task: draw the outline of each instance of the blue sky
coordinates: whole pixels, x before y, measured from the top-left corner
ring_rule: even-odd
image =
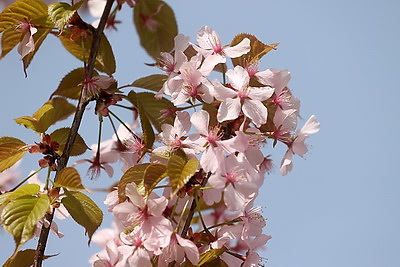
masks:
[[[268,218],[266,233],[273,236],[262,256],[266,258],[266,266],[281,267],[356,267],[399,267],[400,211],[400,177],[397,171],[399,145],[398,134],[400,129],[398,116],[400,56],[399,18],[400,1],[340,0],[270,1],[266,0],[240,1],[189,1],[167,1],[175,11],[180,32],[195,40],[196,31],[204,24],[214,28],[227,44],[238,33],[245,32],[253,34],[266,43],[280,42],[279,48],[263,58],[261,68],[287,69],[293,74],[289,86],[302,102],[301,114],[305,120],[314,113],[321,123],[321,131],[308,139],[311,149],[305,160],[298,157],[294,159],[294,171],[282,178],[277,167],[285,149],[280,147],[274,152],[269,144],[264,149],[273,155],[277,168],[271,175],[267,176],[258,201],[264,208],[263,215]],[[14,51],[0,62],[0,77],[2,81],[2,95],[0,102],[3,110],[0,114],[0,136],[15,136],[27,142],[37,141],[37,137],[11,119],[31,114],[45,101],[64,75],[81,64],[62,49],[58,40],[50,35],[41,48],[28,71],[28,78],[24,78],[19,55]],[[117,78],[120,84],[129,83],[140,77],[151,74],[155,71],[142,63],[152,61],[140,47],[131,20],[131,11],[127,8],[119,18],[125,21],[117,32],[108,32],[117,60]],[[68,221],[60,226],[66,236],[62,239],[51,237],[47,254],[62,253],[50,261],[44,266],[85,266],[86,261],[98,248],[93,245],[87,249],[83,228]],[[0,231],[0,262],[4,261],[13,251],[12,240],[4,231]],[[96,125],[92,109],[86,114],[81,133],[94,143],[96,134],[90,132]],[[96,181],[84,180],[88,187],[98,187],[115,181],[103,176]],[[37,167],[35,159],[24,161],[24,174]],[[94,198],[101,204],[105,194],[95,194]],[[26,249],[35,247],[36,241],[27,244]],[[106,218],[103,226],[108,227],[111,220]],[[112,130],[106,130],[105,136],[110,136]]]

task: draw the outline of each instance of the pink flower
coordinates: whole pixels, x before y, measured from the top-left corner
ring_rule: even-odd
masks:
[[[232,58],[240,57],[250,51],[250,41],[248,38],[244,38],[240,43],[232,47],[228,46],[223,46],[220,38],[216,32],[211,28],[207,26],[203,26],[197,33],[197,38],[198,46],[195,45],[192,47],[205,57],[202,67],[202,72],[206,73],[210,73],[214,68],[217,64],[226,62],[225,56]]]
[[[308,149],[304,141],[310,136],[308,135],[318,132],[320,128],[320,124],[313,114],[307,121],[303,127],[294,134],[293,141],[288,145],[288,149],[283,159],[282,159],[280,171],[281,171],[282,175],[286,175],[290,171],[292,170],[292,160],[293,154],[297,154],[302,156],[307,153]]]
[[[218,126],[209,127],[209,113],[204,110],[192,113],[191,122],[198,132],[198,134],[193,134],[189,136],[189,140],[193,143],[191,145],[196,153],[203,152],[203,154],[200,159],[200,163],[203,169],[207,172],[215,172],[220,166],[223,159],[224,153],[233,153],[237,151],[242,152],[248,148],[248,142],[240,136],[235,136],[229,139],[223,140]]]
[[[271,97],[274,92],[274,88],[268,86],[266,87],[249,87],[249,76],[246,70],[242,66],[237,66],[232,70],[228,70],[226,74],[228,77],[232,88],[225,87],[219,82],[215,80],[214,84],[215,90],[215,97],[222,102],[218,110],[217,118],[219,122],[235,119],[239,117],[240,111],[243,111],[244,115],[252,120],[253,123],[258,127],[266,123],[268,115],[268,110],[262,102],[263,101]]]
[[[87,76],[83,82],[82,81],[83,90],[82,94],[84,99],[93,98],[98,98],[100,91],[108,89],[112,84],[116,82],[117,81],[113,78],[108,76],[103,75],[100,75],[92,77]]]
[[[33,36],[37,31],[37,30],[30,22],[25,19],[24,21],[18,22],[20,23],[16,26],[16,30],[24,34],[23,38],[18,47],[18,52],[21,56],[21,60],[22,59],[28,54],[34,51],[35,49],[34,41]]]

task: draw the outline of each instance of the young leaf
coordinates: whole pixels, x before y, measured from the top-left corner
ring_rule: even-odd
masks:
[[[25,116],[15,119],[16,123],[23,125],[27,128],[31,129],[39,133],[45,133],[50,126],[54,124],[58,121],[63,120],[75,112],[75,106],[69,103],[65,98],[58,97],[52,99],[48,101],[38,110],[31,116]]]
[[[85,77],[85,72],[84,68],[77,68],[67,74],[61,81],[57,89],[52,93],[51,98],[55,95],[57,95],[72,99],[76,99],[76,100],[80,98],[82,88],[79,84],[84,81]],[[98,74],[95,70],[93,74],[94,76],[98,75]]]
[[[68,24],[73,15],[75,14],[76,10],[75,8],[67,3],[63,2],[58,2],[60,3],[54,3],[49,5],[48,8],[48,14],[51,20],[57,28],[61,31],[62,31],[64,27]]]
[[[72,191],[77,191],[86,190],[81,181],[81,178],[78,171],[75,168],[71,167],[67,167],[65,168],[59,172],[55,180],[54,185],[56,187],[62,187]]]
[[[147,0],[145,1],[138,1],[135,6],[134,11],[134,23],[140,39],[141,46],[145,49],[148,54],[156,60],[160,57],[160,52],[168,52],[172,50],[174,46],[174,38],[178,33],[178,29],[173,10],[164,2],[159,0]]]
[[[4,9],[0,14],[0,33],[8,29],[15,29],[16,25],[20,22],[26,19],[31,20],[36,19],[43,16],[47,16],[47,5],[43,1],[39,0],[18,0]]]
[[[13,200],[8,203],[3,209],[1,215],[1,221],[3,228],[13,236],[16,243],[16,251],[26,242],[33,237],[34,232],[36,225],[43,217],[49,209],[50,200],[46,193],[39,196],[26,195]]]
[[[242,34],[235,36],[231,43],[231,47],[239,43],[245,38],[246,38],[250,39],[250,43],[251,49],[248,53],[237,58],[232,58],[232,62],[234,66],[239,65],[243,67],[245,67],[251,64],[256,63],[266,54],[270,51],[277,48],[276,47],[280,44],[279,43],[275,43],[270,45],[267,45],[258,40],[254,35],[242,33]]]
[[[141,88],[157,92],[163,87],[163,85],[167,79],[168,76],[163,74],[154,74],[152,75],[140,78],[134,81],[130,86],[135,87]]]
[[[208,262],[210,262],[216,259],[224,253],[228,249],[225,247],[221,247],[223,248],[216,249],[212,249],[200,255],[198,266],[202,266]]]
[[[164,117],[162,112],[166,110],[174,110],[175,106],[168,100],[164,98],[160,99],[154,98],[155,94],[148,92],[134,93],[136,92],[132,91],[128,94],[128,99],[134,106],[141,105],[145,107],[142,112],[146,115],[146,117],[159,132],[161,132],[161,125],[165,123],[173,124],[175,116],[170,116]]]
[[[101,224],[103,219],[103,214],[100,208],[96,204],[93,200],[86,195],[80,192],[70,192],[67,190],[65,190],[66,196],[61,201],[76,222],[85,228],[85,230],[88,235],[89,239],[88,243],[89,245],[93,234],[98,228]]]
[[[179,189],[186,184],[189,180],[196,172],[199,165],[199,161],[195,158],[189,159],[187,162],[183,159],[177,155],[173,155],[168,161],[167,170],[170,181],[172,188],[171,196],[172,195],[176,194]]]
[[[71,32],[64,31],[61,35],[58,36],[64,47],[73,55],[81,61],[89,59],[89,54],[93,37],[93,34],[91,30],[87,29],[88,30],[82,30],[87,33],[75,39],[71,37]],[[95,67],[98,71],[106,73],[112,75],[116,70],[116,65],[114,56],[112,48],[105,35],[103,34],[101,38],[98,52],[95,63]],[[83,42],[83,47],[81,46]]]
[[[58,151],[56,152],[60,155],[62,154],[65,147],[70,130],[71,129],[67,127],[65,128],[61,128],[56,130],[52,133],[50,135],[52,141],[54,141],[58,142],[60,146]],[[75,141],[72,147],[72,150],[70,156],[77,156],[82,154],[85,153],[88,148],[83,138],[78,134],[77,135]]]
[[[36,251],[37,250],[31,249],[27,249],[22,251],[18,251],[16,255],[14,257],[10,257],[4,264],[3,267],[28,267],[32,266],[34,259]],[[42,258],[45,260],[52,257],[59,255],[57,254],[53,255],[46,255]]]
[[[146,194],[149,195],[152,191],[162,179],[166,177],[166,172],[167,166],[163,164],[151,163],[146,169],[144,173],[143,182],[144,186],[146,190]]]
[[[131,167],[127,170],[125,172],[118,183],[118,193],[119,201],[122,202],[126,200],[126,196],[125,189],[126,185],[133,182],[139,185],[142,181],[143,183],[144,175],[146,170],[150,164],[151,163],[144,163],[146,164],[141,164],[135,165]]]
[[[27,150],[22,148],[27,145],[26,144],[20,140],[16,138],[12,137],[1,137],[0,140],[0,172],[1,172],[7,169],[12,166],[17,162],[24,156],[27,151]]]

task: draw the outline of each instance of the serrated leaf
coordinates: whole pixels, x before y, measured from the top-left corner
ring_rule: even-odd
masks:
[[[189,159],[187,162],[182,158],[178,156],[174,155],[168,160],[167,170],[171,185],[172,189],[171,195],[176,194],[181,187],[183,187],[196,172],[199,165],[199,161],[195,158]]]
[[[6,204],[10,201],[14,199],[18,198],[22,196],[31,195],[37,195],[40,190],[40,186],[37,184],[27,184],[18,188],[14,191],[5,193],[0,195],[0,207]]]
[[[58,2],[60,3],[54,3],[49,5],[48,8],[48,13],[49,17],[56,27],[60,30],[61,30],[68,24],[70,20],[77,10],[76,10],[74,6],[72,6],[67,3],[63,2]]]
[[[160,91],[168,77],[167,75],[161,74],[156,74],[152,75],[140,78],[134,81],[130,86],[135,87],[141,88],[157,92]]]
[[[162,179],[166,177],[166,172],[167,166],[163,164],[151,163],[146,169],[144,173],[143,182],[146,191],[146,195],[150,195],[152,191]]]
[[[78,171],[75,168],[71,167],[66,167],[59,172],[56,178],[54,183],[54,187],[62,187],[72,191],[77,191],[86,190],[82,183],[81,178]]]
[[[157,0],[147,0],[145,1],[138,1],[135,6],[134,11],[134,23],[140,39],[141,46],[145,49],[148,54],[156,60],[160,57],[160,52],[168,52],[172,50],[174,46],[174,38],[178,33],[178,28],[173,10],[163,1]]]
[[[275,43],[273,44],[267,45],[258,40],[254,35],[242,33],[243,34],[236,35],[232,41],[230,46],[233,46],[239,43],[245,38],[251,39],[250,40],[250,45],[251,49],[248,53],[237,58],[232,58],[232,62],[234,66],[239,65],[243,67],[245,67],[251,64],[256,63],[266,54],[270,51],[277,48],[276,47],[280,44],[279,43]]]
[[[34,258],[35,256],[36,250],[32,249],[26,249],[28,250],[18,251],[17,254],[13,257],[9,258],[4,264],[3,267],[29,267],[33,265]],[[59,255],[57,254],[53,255],[44,255],[43,259],[45,260],[52,257]]]
[[[54,124],[58,121],[63,120],[74,113],[76,109],[74,105],[70,104],[65,98],[58,97],[52,99],[48,101],[38,110],[31,116],[25,116],[15,119],[16,123],[23,125],[27,128],[31,129],[39,133],[45,133],[50,126]]]
[[[63,45],[70,53],[81,61],[89,59],[90,50],[93,38],[93,34],[91,30],[87,29],[85,31],[87,37],[71,38],[71,32],[65,31],[60,35],[58,36]],[[95,67],[98,71],[106,73],[110,75],[114,74],[116,69],[116,65],[114,56],[112,48],[105,35],[103,34],[100,41],[98,52],[95,63]]]
[[[80,192],[70,192],[67,190],[65,190],[66,196],[61,201],[64,205],[74,220],[79,224],[84,227],[87,234],[89,238],[88,244],[90,244],[91,239],[94,232],[98,229],[102,222],[103,218],[103,214],[100,208],[96,204],[93,200],[86,195]]]
[[[7,169],[14,165],[17,162],[24,156],[27,151],[26,149],[22,149],[26,144],[20,140],[16,138],[12,137],[1,137],[0,140],[0,172],[2,172]]]
[[[133,90],[128,95],[127,99],[131,102],[134,106],[141,105],[146,108],[142,109],[142,113],[146,115],[146,117],[157,130],[159,132],[161,132],[161,125],[165,123],[173,124],[175,117],[171,116],[166,117],[162,116],[162,111],[170,109],[171,110],[175,109],[175,105],[165,98],[159,99],[154,98],[155,94],[148,92],[135,93]]]
[[[220,256],[226,251],[227,251],[227,248],[223,247],[222,248],[216,249],[212,249],[200,255],[198,266],[201,266],[216,259]]]
[[[71,129],[67,127],[65,128],[61,128],[56,130],[52,133],[50,135],[52,141],[54,141],[58,142],[60,146],[57,152],[60,156],[62,154],[66,144],[70,130]],[[85,153],[88,148],[83,138],[78,134],[77,135],[75,141],[72,147],[72,150],[70,156],[77,156],[82,154]]]
[[[146,163],[142,164],[135,165],[126,170],[125,172],[118,183],[118,197],[120,202],[125,202],[126,198],[125,188],[128,183],[132,183],[133,182],[139,185],[142,181],[143,183],[144,175],[144,174],[150,163]]]
[[[85,77],[85,72],[84,68],[77,68],[68,73],[61,81],[57,89],[52,93],[51,98],[55,95],[57,95],[65,97],[72,99],[76,99],[76,100],[80,98],[82,88],[79,84],[84,81]],[[95,76],[99,74],[95,71],[94,70],[93,76]]]
[[[13,236],[16,244],[15,252],[26,242],[33,237],[34,232],[36,225],[39,220],[43,218],[49,208],[50,200],[47,194],[42,194],[38,197],[29,195],[20,197],[9,202],[3,209],[1,215],[1,221],[3,228]]]
[[[47,5],[43,1],[39,0],[18,0],[13,3],[4,9],[0,14],[0,33],[8,29],[15,29],[16,25],[20,22],[26,19],[29,21],[43,16],[47,16]]]

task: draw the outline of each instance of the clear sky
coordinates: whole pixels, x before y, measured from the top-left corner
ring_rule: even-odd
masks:
[[[261,68],[287,69],[293,74],[289,86],[302,102],[301,115],[306,119],[314,113],[321,123],[321,131],[308,139],[311,149],[305,160],[298,157],[294,158],[294,170],[283,178],[278,168],[284,147],[273,151],[269,144],[264,148],[273,155],[277,169],[267,177],[257,203],[264,207],[263,215],[268,218],[266,233],[273,236],[262,256],[267,258],[266,266],[277,267],[398,267],[400,246],[400,176],[397,172],[399,162],[399,85],[398,80],[400,68],[399,1],[343,0],[285,0],[275,1],[263,0],[241,1],[210,0],[194,1],[167,1],[175,11],[180,32],[194,39],[197,31],[203,24],[214,28],[227,44],[238,33],[245,32],[253,34],[266,43],[280,42],[279,48],[263,58]],[[15,50],[0,62],[1,91],[0,136],[15,136],[31,144],[38,138],[11,119],[32,114],[45,101],[64,75],[82,64],[62,49],[59,41],[50,35],[37,54],[28,71],[28,79],[24,78],[19,56]],[[124,21],[117,32],[108,32],[117,60],[117,72],[115,76],[121,85],[129,83],[140,77],[154,73],[153,69],[142,64],[152,61],[139,46],[131,18],[131,10],[127,8],[119,18]],[[47,254],[61,253],[47,262],[44,266],[86,266],[87,259],[99,249],[94,245],[87,249],[83,228],[68,220],[60,224],[61,231],[66,235],[62,240],[51,236]],[[89,145],[95,142],[97,134],[88,132],[96,126],[92,108],[86,115],[81,133],[89,139]],[[12,253],[14,244],[8,234],[0,230],[0,263]],[[85,177],[85,185],[91,188],[112,184],[117,178],[111,180],[104,175],[94,182]],[[37,167],[35,159],[23,161],[22,177]],[[104,194],[96,193],[93,197],[102,205]],[[103,227],[110,227],[110,219],[106,217]],[[35,248],[35,241],[27,244],[24,248]],[[111,136],[111,130],[106,130],[105,136]],[[82,170],[83,177],[87,164]]]

